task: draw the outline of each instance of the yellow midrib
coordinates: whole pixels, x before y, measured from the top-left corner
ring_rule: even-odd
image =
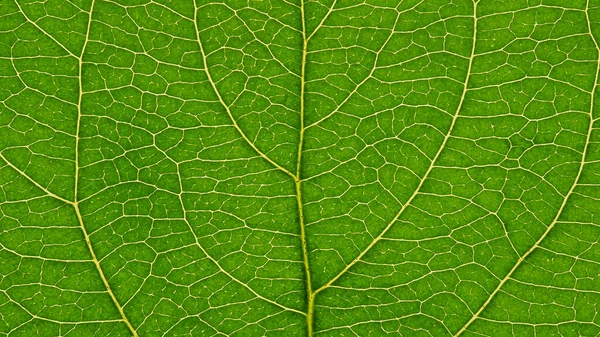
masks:
[[[308,41],[306,32],[305,11],[305,2],[302,0],[300,9],[301,13],[302,35],[302,51],[300,85],[301,92],[300,95],[300,127],[295,180],[296,196],[298,207],[298,213],[301,236],[301,242],[305,275],[307,298],[307,311],[306,315],[307,329],[307,333],[308,337],[313,337],[313,321],[314,299],[315,295],[312,289],[312,285],[307,243],[306,230],[304,220],[302,194],[302,181],[301,172],[302,154],[304,138],[304,124],[305,104],[306,68]]]

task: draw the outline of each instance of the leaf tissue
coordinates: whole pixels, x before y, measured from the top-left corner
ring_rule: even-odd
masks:
[[[0,0],[0,337],[263,337],[560,337],[600,337],[600,0]]]

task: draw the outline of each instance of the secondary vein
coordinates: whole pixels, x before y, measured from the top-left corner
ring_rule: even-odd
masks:
[[[76,55],[37,24],[28,17],[19,4],[15,2],[26,21],[30,23],[52,40],[66,52],[78,61],[78,75],[79,87],[77,109],[77,120],[75,138],[75,161],[74,194],[73,201],[66,199],[55,194],[37,182],[28,175],[13,164],[0,152],[0,157],[10,167],[43,191],[49,196],[73,206],[76,214],[79,227],[82,231],[89,251],[92,258],[91,262],[93,262],[105,287],[107,292],[120,314],[122,320],[135,337],[139,336],[125,314],[123,309],[113,292],[96,256],[84,223],[79,207],[79,202],[77,196],[79,172],[79,134],[82,111],[81,107],[83,92],[82,69],[82,58],[88,42],[92,18],[93,9],[95,1],[93,0],[90,7],[87,29],[84,42],[80,55]]]
[[[77,57],[78,63],[78,73],[79,85],[77,109],[77,119],[75,139],[75,166],[74,199],[73,205],[77,216],[78,221],[86,242],[89,251],[92,257],[93,262],[108,293],[120,314],[124,322],[134,337],[138,337],[137,332],[127,317],[123,308],[116,297],[102,269],[99,261],[95,253],[80,210],[78,196],[78,192],[79,172],[80,168],[79,161],[79,151],[80,131],[82,112],[83,84],[82,70],[83,66],[83,57],[89,38],[93,11],[95,0],[92,0],[90,7],[88,22],[84,43],[81,50],[81,54]]]
[[[195,239],[195,243],[207,258],[211,260],[219,269],[223,273],[237,283],[241,285],[248,290],[258,298],[279,307],[284,310],[306,315],[304,312],[285,306],[273,300],[266,298],[258,293],[248,285],[244,283],[232,275],[221,266],[216,259],[211,256],[200,243],[193,230],[191,225],[185,216],[185,209],[182,197],[183,190],[183,186],[181,181],[179,164],[177,164],[177,174],[179,183],[180,193],[178,194],[179,202],[184,213],[184,220]],[[240,129],[232,115],[228,106],[224,102],[212,79],[207,67],[206,58],[200,38],[199,33],[200,31],[197,24],[197,16],[198,8],[195,4],[194,11],[194,24],[197,35],[198,44],[203,58],[204,66],[207,75],[215,93],[219,98],[223,106],[227,111],[234,125],[241,135],[256,152],[275,166],[296,180],[296,176],[273,161],[258,149],[254,145],[246,136],[242,130]]]
[[[49,196],[65,203],[69,204],[73,204],[73,201],[64,198],[57,195],[50,191],[45,187],[40,184],[34,180],[28,175],[13,164],[0,152],[0,159],[1,159],[6,162],[6,164],[26,179],[32,183],[37,187],[40,189]]]
[[[566,195],[556,215],[553,220],[538,240],[521,256],[513,267],[505,277],[501,281],[488,298],[475,314],[463,326],[453,337],[458,337],[476,320],[492,301],[507,281],[511,279],[513,274],[532,252],[536,250],[547,236],[552,230],[556,224],[575,189],[578,185],[581,174],[586,163],[585,158],[588,151],[594,122],[593,117],[593,109],[595,94],[598,88],[598,81],[600,74],[600,45],[592,33],[591,26],[591,21],[589,15],[589,4],[590,0],[588,0],[585,12],[589,33],[597,50],[598,56],[596,73],[593,87],[591,93],[588,130],[580,164],[577,175],[570,189]]]
[[[267,161],[279,170],[283,172],[295,180],[297,177],[288,170],[270,158],[255,145],[247,136],[241,128],[233,115],[229,106],[225,102],[216,85],[208,68],[208,64],[207,55],[204,50],[202,42],[200,38],[200,31],[196,20],[194,20],[195,29],[196,29],[197,40],[199,47],[201,56],[203,60],[204,69],[209,82],[219,101],[226,111],[233,125],[249,146],[261,157]],[[195,11],[197,11],[198,7],[195,7]]]
[[[468,88],[468,84],[473,63],[475,48],[475,39],[477,32],[477,19],[476,15],[477,7],[477,2],[473,1],[473,12],[474,28],[472,46],[467,72],[464,83],[462,95],[458,106],[454,115],[450,126],[439,149],[433,158],[429,167],[419,184],[405,204],[404,204],[396,215],[387,225],[383,230],[362,252],[334,277],[328,282],[316,290],[315,293],[316,294],[328,288],[350,269],[353,266],[361,260],[366,254],[385,235],[408,207],[419,193],[422,186],[433,169],[452,132],[458,118],[459,113],[463,106]]]

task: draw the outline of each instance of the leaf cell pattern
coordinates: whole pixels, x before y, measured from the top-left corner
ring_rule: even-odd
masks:
[[[419,337],[600,336],[600,0],[0,0],[0,336],[126,336],[143,337],[166,336],[415,336]]]

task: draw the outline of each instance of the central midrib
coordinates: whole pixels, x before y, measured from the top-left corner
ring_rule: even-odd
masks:
[[[301,61],[300,94],[300,122],[299,139],[296,168],[295,180],[296,196],[298,208],[298,213],[301,236],[301,243],[305,275],[307,302],[307,311],[306,315],[307,333],[308,337],[313,337],[314,298],[315,296],[312,289],[312,284],[307,245],[306,230],[304,220],[302,194],[302,186],[301,167],[304,137],[305,92],[306,80],[305,80],[308,43],[306,31],[305,12],[305,2],[302,0],[300,9],[301,13],[302,35],[302,57]]]

